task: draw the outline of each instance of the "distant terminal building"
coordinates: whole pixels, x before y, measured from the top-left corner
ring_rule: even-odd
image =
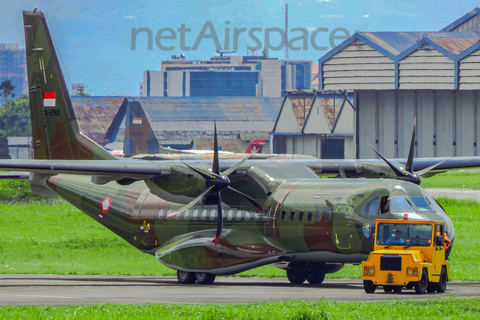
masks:
[[[185,55],[173,56],[171,60],[162,61],[160,71],[144,70],[144,78],[139,87],[141,97],[194,97],[217,96],[281,97],[285,95],[285,90],[312,89],[312,60],[281,60],[260,56],[226,56],[222,54],[207,60],[185,60]]]
[[[20,96],[23,94],[28,94],[28,88],[26,70],[25,50],[19,48],[19,44],[12,43],[0,44],[0,83],[6,80],[10,80],[12,85],[16,88],[12,91],[16,96]],[[1,102],[3,105],[4,99],[2,96]]]
[[[9,153],[12,159],[33,159],[32,137],[8,137],[8,145]]]
[[[437,32],[358,32],[319,59],[319,88],[323,90],[353,90],[355,112],[354,139],[356,158],[372,158],[377,156],[368,144],[373,146],[387,158],[407,157],[414,119],[417,118],[416,157],[445,156],[470,156],[479,155],[480,126],[480,9],[476,8]]]

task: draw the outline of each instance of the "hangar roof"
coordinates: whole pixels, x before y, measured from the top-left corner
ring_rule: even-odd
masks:
[[[126,109],[127,103],[127,99],[124,97],[76,96],[71,97],[73,107],[78,120],[82,132],[95,142],[103,145],[108,142],[107,138],[105,137],[109,128],[116,117],[118,112],[121,108]]]

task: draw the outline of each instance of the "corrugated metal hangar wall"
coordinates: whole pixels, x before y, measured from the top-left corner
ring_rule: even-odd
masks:
[[[325,90],[355,90],[356,129],[355,134],[356,158],[372,158],[377,157],[369,144],[376,148],[385,158],[407,157],[415,116],[417,120],[416,149],[416,157],[447,156],[467,156],[480,155],[477,145],[480,138],[478,133],[480,98],[480,9],[476,8],[451,24],[438,32],[358,32],[321,58],[319,62],[319,88]]]
[[[407,156],[410,143],[414,119],[417,118],[416,147],[415,157],[448,156],[463,156],[480,155],[476,144],[480,139],[477,127],[480,122],[478,108],[480,104],[480,95],[477,91],[447,90],[388,90],[382,91],[376,90],[358,91],[356,99],[358,128],[357,145],[357,158],[372,158],[376,155],[367,142],[376,148],[382,155],[392,158]]]

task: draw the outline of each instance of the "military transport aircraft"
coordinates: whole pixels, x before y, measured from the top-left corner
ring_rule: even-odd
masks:
[[[410,155],[405,166],[385,160],[253,160],[249,159],[220,161],[218,155],[216,128],[214,136],[214,161],[160,161],[120,160],[82,134],[77,121],[44,15],[41,11],[23,12],[26,46],[27,64],[35,160],[0,160],[0,170],[22,172],[0,174],[2,178],[25,179],[25,172],[29,172],[28,180],[34,193],[46,196],[60,196],[143,252],[155,255],[161,263],[177,271],[179,283],[212,283],[217,275],[232,274],[267,264],[273,264],[286,269],[288,278],[293,283],[322,283],[326,273],[339,271],[345,263],[357,264],[366,259],[373,246],[375,219],[379,217],[393,219],[424,219],[445,221],[449,238],[454,239],[453,225],[441,206],[418,185],[420,178],[413,170],[421,170],[420,175],[440,159],[426,160],[415,168]],[[340,179],[322,179],[317,176],[322,173],[339,173]],[[378,179],[346,179],[350,177],[375,177]]]

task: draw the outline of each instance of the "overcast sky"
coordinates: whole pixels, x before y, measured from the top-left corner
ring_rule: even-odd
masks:
[[[233,47],[233,28],[263,28],[256,35],[264,45],[265,28],[284,28],[284,2],[276,0],[240,0],[231,2],[218,0],[189,1],[185,0],[169,1],[126,1],[122,3],[111,0],[57,0],[28,0],[12,1],[2,0],[0,20],[0,43],[18,43],[24,48],[22,10],[31,10],[36,6],[45,13],[49,27],[69,75],[71,82],[84,82],[97,95],[116,93],[138,95],[138,83],[143,80],[143,70],[160,70],[160,61],[168,59],[171,55],[184,53],[187,59],[208,59],[216,53],[213,39],[203,39],[196,50],[191,50],[207,20],[211,21],[221,46],[225,46],[224,37],[226,30],[230,29],[229,46]],[[329,46],[329,34],[336,28],[344,28],[351,34],[357,31],[438,31],[474,8],[480,5],[480,1],[466,0],[406,0],[402,1],[392,0],[299,0],[289,1],[289,28],[304,28],[310,32],[316,28],[328,28],[328,32],[320,32],[315,39],[317,47]],[[288,53],[291,59],[311,59],[316,63],[327,51],[313,49],[308,35],[308,49]],[[170,51],[161,50],[156,44],[155,36],[161,28],[172,28],[176,33],[176,40],[160,40],[163,46],[175,48]],[[131,40],[132,28],[149,28],[153,33],[152,50],[148,50],[146,32],[137,36],[136,50],[131,50]],[[247,47],[257,45],[245,32],[238,37],[238,55],[246,55]],[[179,27],[183,24],[192,31],[186,33],[184,44],[189,50],[181,50]],[[278,51],[270,50],[269,56],[284,59],[284,49]],[[280,41],[277,33],[273,32],[271,42],[275,47]],[[301,30],[289,34],[289,39],[302,35]],[[294,46],[301,46],[302,42],[298,41]],[[168,37],[168,31],[161,34]],[[342,41],[336,40],[336,45]]]

